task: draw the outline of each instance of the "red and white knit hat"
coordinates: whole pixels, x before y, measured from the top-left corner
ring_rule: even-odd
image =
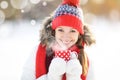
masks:
[[[79,4],[80,0],[63,0],[63,2],[57,9],[55,13],[54,18],[52,22],[52,29],[54,29],[54,31],[57,27],[61,26],[65,26],[72,27],[76,29],[81,33],[79,34],[84,34],[83,25],[83,14],[82,10],[79,6]]]

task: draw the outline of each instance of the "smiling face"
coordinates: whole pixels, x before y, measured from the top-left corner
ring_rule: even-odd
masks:
[[[77,41],[78,40],[79,32],[75,29],[71,27],[63,26],[61,26],[55,29],[55,38],[57,42],[62,48],[66,48],[67,49],[74,45]]]

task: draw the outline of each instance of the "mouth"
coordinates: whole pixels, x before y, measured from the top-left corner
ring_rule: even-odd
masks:
[[[63,41],[62,39],[62,43],[67,46],[70,46],[68,45],[72,42],[70,41]]]
[[[63,42],[63,44],[68,45],[71,43],[69,42]]]

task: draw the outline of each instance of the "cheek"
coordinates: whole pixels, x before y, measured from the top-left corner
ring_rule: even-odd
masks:
[[[73,38],[76,43],[78,40],[78,38],[79,34],[75,34],[74,36],[73,34]]]
[[[56,32],[55,35],[56,40],[61,37],[61,34],[58,32]]]

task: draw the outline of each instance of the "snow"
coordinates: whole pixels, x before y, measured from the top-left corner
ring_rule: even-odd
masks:
[[[3,24],[0,28],[4,31],[4,34],[3,33],[1,30],[0,43],[0,64],[1,62],[0,71],[0,80],[20,80],[20,76],[22,72],[22,68],[24,64],[24,63],[29,55],[30,51],[32,51],[32,49],[39,41],[39,35],[40,25],[38,24],[34,25],[34,26],[30,24],[29,23],[29,22],[14,23],[10,22],[10,23]],[[7,28],[3,30],[4,27],[8,27]],[[3,35],[5,34],[7,35]]]
[[[30,52],[31,52],[33,47],[39,42],[39,37],[40,23],[39,21],[34,24],[35,25],[30,24],[30,21],[17,22],[11,21],[12,22],[7,22],[1,25],[0,26],[0,80],[20,80],[21,75],[23,66],[25,62],[28,57]],[[102,18],[98,18],[97,20],[93,22],[91,27],[95,35],[96,39],[96,44],[91,47],[87,48],[86,49],[87,52],[89,57],[93,62],[93,66],[94,70],[95,80],[119,80],[120,78],[119,76],[120,72],[120,68],[119,70],[120,65],[119,60],[120,62],[120,57],[119,59],[120,53],[120,36],[119,38],[120,30],[120,23],[118,22],[111,22]]]

